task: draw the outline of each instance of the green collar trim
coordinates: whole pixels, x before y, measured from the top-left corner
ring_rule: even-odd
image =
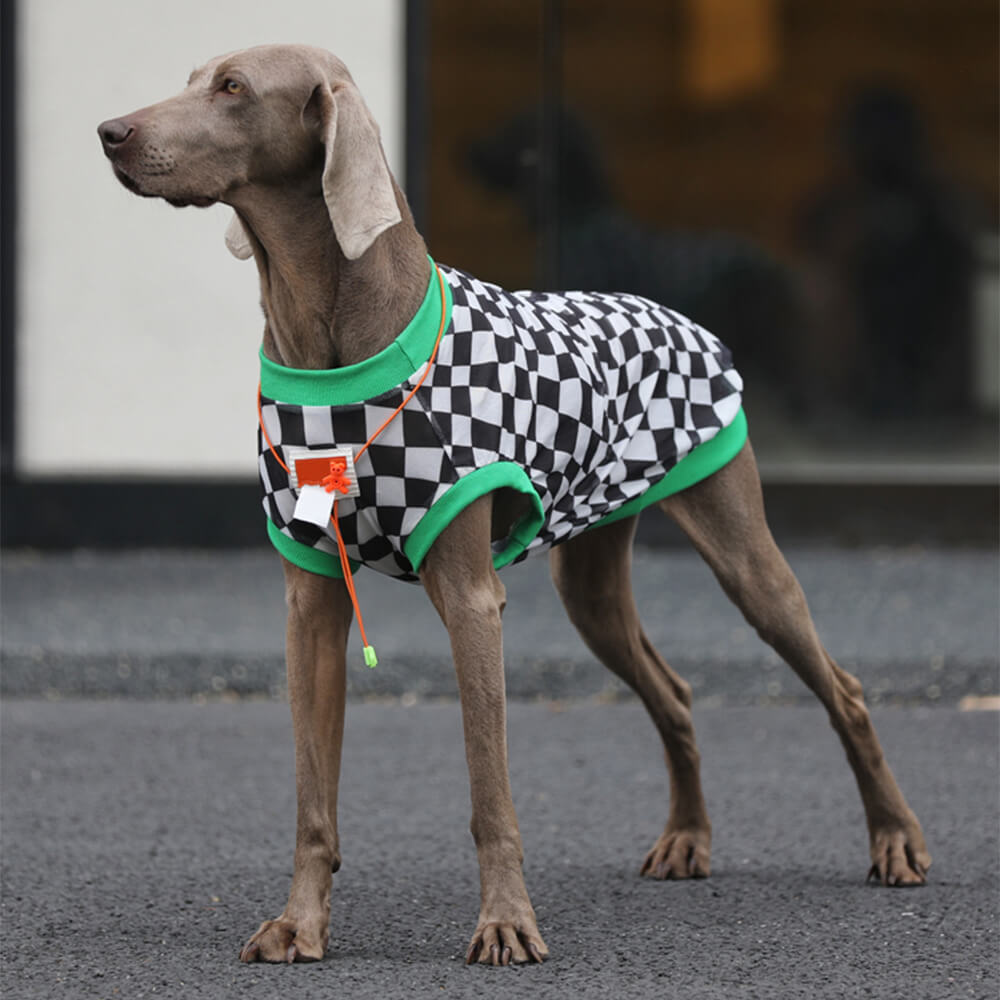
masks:
[[[412,320],[393,342],[378,354],[357,364],[340,368],[312,370],[285,367],[270,360],[260,351],[261,377],[261,394],[266,398],[292,404],[325,406],[358,404],[377,397],[401,385],[427,361],[434,347],[442,313],[441,293],[433,260],[429,258],[431,265],[427,293]],[[452,298],[449,283],[443,280],[445,299],[444,307],[446,330],[451,318]]]

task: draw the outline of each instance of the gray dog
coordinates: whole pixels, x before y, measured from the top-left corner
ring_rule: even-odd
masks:
[[[472,799],[472,829],[481,873],[481,908],[467,960],[498,964],[543,960],[547,953],[522,876],[522,846],[508,776],[501,620],[506,598],[496,568],[550,545],[553,581],[573,622],[597,657],[639,694],[663,740],[671,787],[668,822],[643,863],[642,874],[659,879],[705,877],[710,869],[711,828],[701,789],[689,687],[651,646],[638,618],[630,582],[631,546],[639,508],[655,503],[680,525],[754,629],[785,659],[825,706],[857,780],[870,834],[871,874],[890,887],[922,884],[931,861],[922,832],[885,761],[857,680],[839,667],[819,642],[803,593],[769,533],[740,401],[741,381],[721,343],[684,317],[635,296],[509,293],[432,262],[385,162],[376,126],[343,63],[325,51],[302,46],[265,46],[216,58],[193,73],[185,90],[174,98],[101,125],[98,132],[116,174],[129,190],[181,206],[224,202],[236,210],[226,241],[235,254],[257,261],[265,320],[261,358],[260,465],[268,532],[282,556],[288,594],[287,671],[296,750],[297,830],[291,893],[280,917],[265,921],[240,952],[243,961],[307,961],[322,958],[328,939],[332,875],[340,865],[337,800],[345,699],[345,647],[357,605],[350,576],[358,563],[422,584],[449,631],[460,694]]]

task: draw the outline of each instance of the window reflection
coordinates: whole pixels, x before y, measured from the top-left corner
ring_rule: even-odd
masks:
[[[909,0],[810,0],[623,0],[612,6],[592,0],[519,4],[430,2],[430,135],[428,227],[432,254],[510,287],[570,287],[638,292],[676,308],[714,331],[729,345],[748,380],[747,409],[761,467],[832,469],[862,461],[873,471],[896,461],[933,469],[964,468],[986,477],[996,474],[1000,280],[997,276],[997,11],[993,0],[963,0],[915,9]],[[557,24],[557,66],[551,65],[551,25]]]

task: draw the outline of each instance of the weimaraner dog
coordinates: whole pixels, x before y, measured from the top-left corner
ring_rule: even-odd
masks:
[[[236,213],[226,239],[234,253],[257,261],[265,319],[261,366],[300,370],[356,369],[390,349],[440,281],[440,303],[447,295],[382,153],[377,127],[343,63],[325,51],[303,46],[263,46],[218,57],[194,72],[180,95],[99,126],[100,139],[118,178],[130,191],[181,206],[227,203]],[[419,561],[418,577],[449,632],[461,702],[472,805],[471,829],[480,865],[481,909],[466,957],[470,963],[540,962],[548,955],[522,875],[522,845],[508,775],[501,620],[506,594],[495,569],[496,546],[524,516],[524,494],[504,486],[478,493],[434,536]],[[838,666],[821,644],[798,582],[774,543],[765,519],[755,460],[748,440],[717,471],[657,502],[690,539],[751,625],[784,658],[825,707],[857,780],[867,821],[872,876],[889,886],[922,885],[931,862],[920,827],[884,758],[857,680]],[[280,916],[264,922],[241,950],[242,961],[308,961],[322,958],[328,941],[332,876],[341,863],[337,806],[346,681],[345,647],[355,608],[348,573],[315,571],[280,547],[286,581],[288,686],[295,740],[297,819],[294,871],[288,900]],[[638,693],[662,738],[671,784],[666,827],[645,858],[640,874],[659,880],[709,876],[711,828],[701,787],[689,685],[671,669],[643,634],[629,580],[634,514],[561,538],[551,551],[552,576],[569,616],[595,655]],[[264,467],[275,475],[282,460],[262,417]],[[302,481],[326,494],[350,478],[331,460],[324,487]],[[437,371],[428,349],[398,382],[420,366]]]

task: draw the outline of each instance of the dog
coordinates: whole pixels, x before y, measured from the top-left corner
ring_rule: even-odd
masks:
[[[651,499],[683,529],[751,625],[783,657],[824,705],[857,780],[870,836],[871,876],[888,886],[922,885],[931,862],[921,828],[884,759],[857,680],[838,666],[818,639],[804,595],[767,528],[756,466],[739,407],[740,380],[720,343],[683,317],[635,297],[510,294],[432,262],[384,158],[376,125],[344,64],[328,52],[307,46],[263,46],[217,57],[195,71],[181,94],[98,127],[116,177],[132,192],[183,207],[225,203],[236,211],[226,237],[230,250],[257,263],[265,322],[261,351],[260,464],[269,532],[282,557],[286,583],[288,689],[295,739],[297,826],[292,884],[283,913],[262,923],[239,953],[242,961],[318,961],[328,942],[332,875],[340,866],[337,799],[345,701],[346,641],[356,607],[350,575],[359,561],[421,583],[449,632],[460,697],[472,803],[471,829],[480,867],[481,909],[466,955],[469,963],[541,962],[548,953],[523,879],[521,840],[508,776],[501,622],[506,597],[496,567],[550,543],[552,576],[569,616],[596,657],[637,692],[662,737],[670,779],[670,806],[664,830],[642,863],[641,874],[656,879],[700,878],[710,874],[711,826],[702,794],[689,685],[672,670],[644,635],[630,585],[630,556],[638,509]],[[542,424],[583,435],[546,457]],[[534,341],[508,331],[521,313],[529,323],[549,323]],[[567,391],[571,418],[553,415],[546,392]],[[626,429],[610,429],[609,412],[624,399],[649,411],[618,413]],[[475,427],[492,426],[487,454],[476,469]],[[545,391],[519,384],[535,372],[563,384]],[[373,466],[384,457],[391,467],[389,485],[375,489]],[[593,396],[595,384],[614,370],[617,396]],[[692,398],[671,398],[665,386],[685,374]],[[315,425],[345,418],[348,444]],[[438,454],[406,478],[410,458],[435,448]],[[635,364],[615,355],[642,333]],[[628,451],[633,437],[660,452],[651,458]],[[706,421],[685,429],[682,412],[699,408]],[[466,407],[450,417],[436,408],[439,397]],[[527,469],[505,459],[519,450],[533,453]],[[334,411],[315,386],[336,385]],[[614,477],[639,465],[639,485]],[[649,392],[620,384],[626,374]],[[590,507],[590,530],[577,514]],[[677,362],[685,371],[649,367]]]

